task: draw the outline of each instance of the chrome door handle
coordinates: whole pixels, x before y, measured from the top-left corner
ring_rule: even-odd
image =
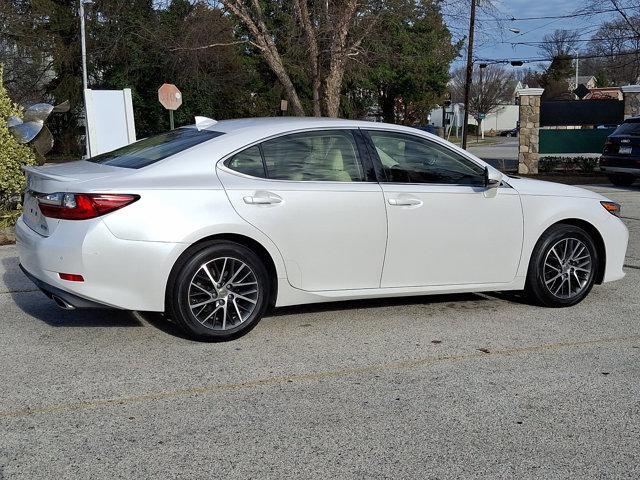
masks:
[[[415,206],[423,204],[421,203],[423,202],[418,199],[412,198],[389,198],[388,203],[393,206]]]
[[[261,205],[274,204],[278,204],[282,202],[282,200],[280,197],[273,195],[267,196],[247,196],[243,197],[244,202],[248,204]]]

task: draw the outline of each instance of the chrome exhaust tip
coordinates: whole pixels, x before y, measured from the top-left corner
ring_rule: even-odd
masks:
[[[65,310],[73,310],[76,308],[75,307],[58,296],[54,295],[51,296],[51,297],[57,305],[61,308]]]

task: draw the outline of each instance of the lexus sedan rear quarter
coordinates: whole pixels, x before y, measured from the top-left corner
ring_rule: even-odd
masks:
[[[27,168],[28,187],[24,201],[24,212],[16,227],[22,269],[44,292],[65,308],[98,307],[164,312],[196,339],[231,339],[252,329],[270,307],[339,300],[463,292],[523,290],[538,304],[550,307],[570,306],[582,301],[594,284],[622,278],[628,231],[618,216],[620,206],[598,194],[578,188],[503,175],[474,156],[433,135],[412,128],[388,124],[313,118],[269,118],[199,122],[90,159],[56,166]]]

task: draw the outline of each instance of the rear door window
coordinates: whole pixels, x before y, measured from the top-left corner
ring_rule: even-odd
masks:
[[[265,170],[259,146],[256,145],[236,154],[227,161],[226,165],[231,169],[237,172],[255,177],[262,178],[266,177]]]
[[[261,145],[268,178],[280,180],[307,181],[358,182],[365,181],[364,170],[360,160],[356,143],[353,132],[346,130],[328,130],[291,134],[266,141]]]
[[[101,164],[118,167],[137,169],[147,166],[199,144],[224,134],[221,132],[202,130],[192,127],[183,127],[156,136],[150,137],[112,151],[92,157],[88,161]]]

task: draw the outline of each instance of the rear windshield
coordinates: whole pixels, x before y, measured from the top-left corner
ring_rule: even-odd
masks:
[[[111,166],[138,169],[149,165],[211,139],[220,136],[223,132],[196,129],[197,128],[180,128],[155,136],[147,138],[115,150],[92,157],[89,161]]]
[[[640,135],[640,122],[623,122],[613,133],[613,135]]]

